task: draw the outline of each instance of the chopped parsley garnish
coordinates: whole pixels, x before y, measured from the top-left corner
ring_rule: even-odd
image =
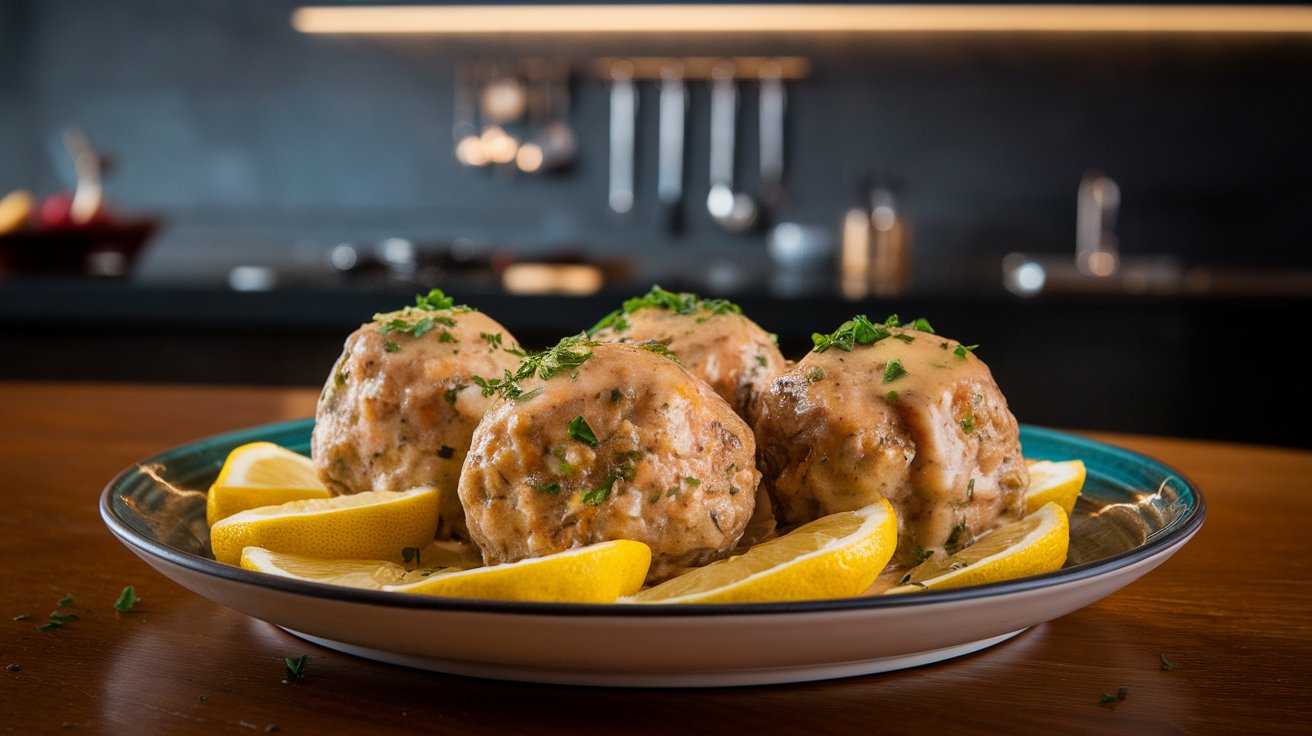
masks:
[[[935,331],[927,319],[922,317],[914,319],[910,326],[913,330],[934,334]]]
[[[701,481],[697,478],[692,476],[685,476],[684,481],[687,485],[694,486],[699,486]]]
[[[897,391],[891,390],[886,393],[884,397],[887,402],[893,404],[897,403],[899,399],[899,395]]]
[[[305,676],[305,670],[310,660],[310,656],[306,654],[302,654],[298,659],[294,660],[288,656],[284,658],[286,669],[288,674],[287,679],[294,681],[301,681]]]
[[[74,599],[71,593],[66,595],[57,601],[57,605],[61,607],[66,607],[70,606],[74,603]]]
[[[399,352],[401,348],[398,344],[391,340],[387,340],[384,345],[385,351],[389,353],[394,353]]]
[[[584,491],[582,495],[582,501],[589,505],[598,506],[606,500],[610,494],[614,484],[620,477],[619,472],[610,472],[603,481],[602,485],[596,488]]]
[[[583,416],[579,415],[570,421],[567,430],[568,436],[583,443],[594,447],[598,444],[598,440],[594,432]]]
[[[46,632],[57,630],[62,628],[67,624],[79,620],[79,616],[75,614],[61,614],[57,611],[50,614],[47,623],[37,627],[39,631]]]
[[[416,295],[416,307],[428,311],[438,311],[452,308],[454,303],[453,299],[445,294],[441,289],[433,288],[425,295]]]
[[[683,292],[678,293],[669,291],[654,284],[647,294],[625,300],[621,308],[612,312],[604,317],[588,330],[586,334],[592,335],[606,328],[613,328],[616,332],[626,330],[630,325],[625,316],[647,308],[664,309],[682,315],[704,312],[709,312],[711,316],[727,314],[741,314],[741,307],[725,299],[705,299],[695,294]]]
[[[129,585],[124,588],[121,592],[113,605],[116,611],[120,613],[128,613],[140,600],[136,594],[133,586]]]
[[[908,371],[899,359],[892,359],[887,364],[883,376],[883,383],[889,383],[902,377],[908,375]]]
[[[957,546],[962,536],[967,530],[966,524],[964,520],[957,523],[953,528],[946,542],[946,546],[950,548]]]
[[[758,354],[755,359],[760,367],[768,367],[768,361],[766,356]]]
[[[672,360],[676,363],[680,363],[678,357],[674,352],[670,351],[666,345],[656,340],[650,340],[638,345],[640,349],[659,355],[663,356]]]
[[[1159,658],[1161,662],[1161,669],[1168,670],[1174,670],[1178,669],[1178,665],[1171,660],[1166,654],[1159,654]]]
[[[417,338],[433,330],[438,325],[455,326],[456,322],[449,316],[432,313],[446,311],[456,312],[473,311],[467,306],[455,306],[452,299],[439,289],[432,289],[426,294],[417,295],[415,306],[392,312],[375,314],[373,320],[381,325],[378,331],[382,334],[405,334]],[[449,340],[443,337],[442,341],[455,341],[453,337]],[[390,348],[386,348],[390,352],[396,352]]]
[[[601,343],[588,339],[587,335],[581,333],[563,339],[553,347],[530,356],[522,362],[514,373],[506,370],[502,379],[490,379],[475,375],[470,379],[481,388],[483,396],[499,395],[504,398],[518,399],[524,392],[518,383],[535,375],[544,380],[548,380],[557,374],[580,366],[592,356],[591,348]]]
[[[488,342],[491,349],[502,348],[502,341],[503,337],[502,333],[494,333],[480,332],[480,336],[484,341]]]
[[[545,485],[537,486],[535,490],[554,496],[559,494],[561,490],[561,487],[559,483],[553,483]]]
[[[874,323],[865,315],[858,315],[846,321],[831,334],[812,333],[813,352],[823,352],[831,347],[836,347],[849,353],[856,345],[869,345],[892,336],[910,343],[913,338],[892,332],[892,328],[904,326],[897,315],[891,315],[882,323]],[[913,330],[932,333],[933,329],[925,318],[918,318],[909,325]]]
[[[444,444],[438,449],[436,453],[439,458],[446,459],[450,459],[454,454],[454,448]]]
[[[446,329],[444,329],[439,335],[438,341],[442,343],[457,343],[460,341],[454,335],[453,333]]]
[[[434,319],[426,317],[411,323],[403,318],[396,318],[383,322],[383,326],[378,329],[380,334],[405,334],[418,338],[435,328]]]
[[[967,501],[973,500],[975,483],[975,479],[973,477],[968,480],[967,489]]]
[[[914,342],[915,338],[914,336],[909,335],[901,333],[893,334],[892,337],[906,343]]]
[[[457,393],[467,387],[467,385],[462,383],[447,388],[444,394],[445,399],[450,405],[454,406],[457,401]]]
[[[934,550],[924,550],[923,548],[917,547],[915,551],[918,560],[923,561],[934,554]]]
[[[1113,695],[1107,693],[1103,693],[1100,697],[1099,702],[1100,705],[1104,705],[1114,703],[1117,701],[1117,697]]]
[[[808,382],[813,383],[821,380],[826,377],[826,372],[821,368],[817,367],[810,370],[807,374]]]
[[[965,360],[968,352],[972,352],[978,348],[978,344],[970,345],[971,346],[958,345],[953,351],[956,356]]]
[[[959,422],[963,432],[966,434],[970,434],[975,430],[976,422],[973,413],[973,409],[968,409],[967,415],[963,418]]]
[[[403,561],[408,564],[413,562],[416,565],[421,565],[421,550],[417,547],[404,547],[402,550]]]

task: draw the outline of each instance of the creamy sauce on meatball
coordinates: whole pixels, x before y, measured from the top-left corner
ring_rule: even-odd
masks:
[[[641,343],[652,341],[661,343],[678,356],[681,364],[707,383],[750,424],[760,395],[772,379],[788,366],[775,343],[774,337],[741,313],[737,306],[724,300],[704,300],[692,294],[670,292],[654,286],[647,295],[626,301],[625,307],[604,320],[592,336],[596,340]]]
[[[759,476],[754,463],[755,443],[749,428],[711,388],[665,355],[627,344],[582,343],[587,359],[543,379],[539,372],[522,380],[485,415],[475,432],[459,485],[472,538],[482,550],[486,565],[510,562],[613,539],[641,540],[652,548],[651,582],[725,556],[735,545],[752,515]]]
[[[373,490],[403,491],[421,485],[435,485],[440,493],[439,539],[469,539],[457,492],[458,478],[474,429],[493,400],[483,396],[473,380],[474,375],[498,375],[519,365],[518,347],[508,330],[484,314],[467,308],[431,310],[413,308],[381,316],[350,334],[318,401],[311,453],[324,483],[338,495]]]
[[[1028,477],[1023,461],[1016,422],[986,365],[958,342],[914,329],[891,328],[891,335],[870,345],[856,345],[849,353],[836,347],[809,354],[771,384],[761,401],[756,429],[763,480],[782,523],[795,524],[887,498],[897,511],[899,524],[898,562],[912,563],[932,551],[956,550],[995,525],[999,518],[1021,514]]]

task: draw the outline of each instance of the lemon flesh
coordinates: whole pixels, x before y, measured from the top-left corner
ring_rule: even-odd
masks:
[[[421,581],[434,574],[465,569],[478,566],[478,561],[471,561],[467,555],[443,542],[435,542],[420,551],[418,557],[411,557],[411,563],[403,564],[393,560],[328,560],[302,555],[275,552],[259,547],[247,547],[242,551],[240,562],[242,568],[258,572],[311,582],[382,591],[385,585],[397,585]]]
[[[897,541],[897,522],[893,509],[885,499],[857,510],[832,514],[808,523],[777,538],[755,545],[742,554],[695,569],[638,593],[633,600],[639,603],[741,603],[839,598],[859,595],[869,587],[892,557]]]
[[[392,559],[407,547],[424,548],[432,542],[436,530],[439,493],[434,487],[422,487],[403,492],[375,491],[346,496],[294,501],[242,511],[217,522],[211,529],[211,545],[216,561],[238,565],[243,548],[254,546],[280,552],[326,559]]]
[[[1049,502],[1056,502],[1067,514],[1071,513],[1085,483],[1087,471],[1083,461],[1077,459],[1065,461],[1031,461],[1027,463],[1030,480],[1026,495],[1026,513],[1030,514]]]
[[[1049,502],[1030,515],[994,530],[978,539],[974,544],[956,553],[936,559],[932,557],[911,570],[900,585],[891,589],[886,593],[903,593],[929,589],[942,589],[990,583],[1046,573],[1060,569],[1065,562],[1069,541],[1069,524],[1067,515],[1057,503]]]
[[[259,507],[312,498],[329,498],[331,494],[318,479],[314,466],[309,458],[268,442],[256,442],[237,447],[228,456],[207,496],[207,523],[212,526],[217,522],[239,512]]]
[[[613,540],[540,557],[470,570],[433,574],[418,582],[383,586],[385,591],[435,596],[517,601],[584,603],[613,603],[621,597],[636,593],[645,579],[651,560],[650,548],[644,543],[627,540]]]
[[[365,589],[380,590],[386,585],[403,582],[408,571],[403,565],[385,560],[325,560],[308,556],[274,552],[260,547],[246,547],[242,552],[239,564],[243,569],[300,580]]]

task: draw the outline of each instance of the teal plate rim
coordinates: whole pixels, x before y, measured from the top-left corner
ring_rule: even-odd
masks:
[[[171,546],[147,535],[124,517],[115,501],[136,484],[155,482],[142,471],[145,466],[159,465],[166,468],[188,462],[211,466],[215,475],[229,449],[248,442],[269,441],[304,453],[314,421],[308,418],[246,428],[212,436],[175,447],[138,462],[117,474],[102,491],[99,502],[101,516],[112,533],[126,546],[184,568],[237,583],[323,599],[399,608],[489,613],[511,615],[656,617],[794,614],[924,606],[1013,594],[1071,584],[1105,575],[1168,551],[1197,532],[1204,520],[1207,505],[1198,488],[1177,470],[1151,457],[1127,449],[1055,429],[1021,424],[1021,443],[1027,458],[1056,460],[1079,458],[1085,461],[1089,484],[1114,487],[1128,484],[1124,474],[1136,471],[1156,481],[1136,484],[1140,489],[1172,481],[1185,510],[1141,544],[1120,553],[1046,574],[976,586],[895,596],[876,596],[772,603],[649,605],[514,602],[421,596],[351,588],[267,575],[224,564]]]

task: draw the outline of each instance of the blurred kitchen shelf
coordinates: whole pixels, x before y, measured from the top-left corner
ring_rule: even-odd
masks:
[[[783,354],[796,360],[809,351],[811,331],[830,330],[857,312],[880,318],[895,312],[907,319],[924,316],[943,334],[981,345],[977,354],[988,364],[1021,422],[1046,426],[1140,432],[1312,448],[1305,420],[1312,407],[1304,392],[1287,390],[1306,380],[1299,361],[1290,359],[1287,339],[1247,339],[1236,353],[1233,336],[1296,336],[1312,316],[1312,300],[1254,296],[1046,295],[1026,300],[1009,294],[945,293],[853,302],[835,298],[779,298],[759,295],[729,294],[755,322],[778,334]],[[0,362],[0,379],[92,380],[238,384],[319,385],[328,373],[348,333],[377,313],[412,303],[415,289],[304,288],[251,292],[62,279],[0,280],[0,330],[5,338],[7,360]],[[523,344],[536,350],[592,324],[634,292],[609,290],[588,297],[513,296],[498,292],[468,290],[448,288],[457,301],[471,303],[505,325]],[[1255,380],[1235,384],[1237,372]]]

